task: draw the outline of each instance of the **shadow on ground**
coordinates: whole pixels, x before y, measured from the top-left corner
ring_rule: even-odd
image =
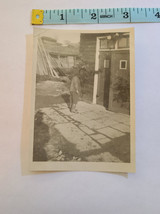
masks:
[[[75,145],[69,142],[59,133],[57,129],[55,129],[53,125],[50,129],[47,125],[43,123],[43,113],[40,111],[38,111],[35,116],[34,138],[34,140],[33,161],[45,161],[52,160],[56,161],[59,153],[61,151],[63,155],[64,159],[64,161],[72,161],[74,155],[75,156],[82,159],[80,160],[83,161],[87,161],[86,157],[93,155],[97,155],[106,152],[108,152],[113,156],[125,163],[129,163],[130,161],[130,136],[129,134],[125,134],[127,135],[112,139],[111,141],[103,145],[99,144],[102,147],[99,149],[82,152],[76,149]]]
[[[121,137],[115,138],[109,142],[103,145],[100,146],[102,147],[101,149],[86,151],[87,152],[82,152],[79,154],[81,158],[83,158],[85,161],[85,158],[92,155],[97,155],[106,152],[108,152],[115,157],[119,159],[123,162],[128,163],[130,162],[130,136],[129,134],[125,134],[127,135]]]
[[[108,152],[115,157],[116,157],[123,162],[128,163],[130,162],[130,135],[128,134],[125,135],[117,138],[111,139],[111,141],[103,145],[98,144],[102,147],[100,149],[83,152],[78,151],[75,147],[75,145],[69,142],[53,127],[52,128],[52,132],[51,134],[51,130],[48,125],[43,122],[43,114],[40,110],[35,114],[34,133],[34,140],[33,157],[33,161],[47,161],[51,159],[56,160],[54,156],[61,150],[65,157],[65,161],[71,161],[74,155],[75,156],[80,157],[82,162],[83,161],[87,161],[85,157],[92,155],[97,155],[106,152]],[[58,96],[44,95],[37,95],[36,97],[35,108],[37,110],[41,108],[52,106],[54,104],[61,103],[65,103],[69,106],[70,101],[70,97],[69,93],[65,93]],[[49,155],[47,154],[47,150],[45,149],[46,145],[51,145],[55,147],[53,148],[57,148],[57,152],[53,151],[53,155],[51,151]]]
[[[47,161],[47,157],[46,153],[44,149],[44,145],[48,142],[50,138],[49,131],[49,127],[45,124],[43,122],[43,113],[39,111],[35,114],[34,132],[34,133],[33,156],[33,161]]]
[[[59,156],[60,151],[63,155],[64,161],[72,161],[74,156],[81,157],[79,156],[80,152],[76,149],[75,145],[69,142],[60,134],[58,130],[54,128],[54,125],[49,128],[49,126],[44,123],[43,120],[44,113],[42,113],[39,109],[35,115],[34,132],[33,161],[48,161],[50,160],[55,161],[59,161],[58,157],[59,158],[61,154]]]
[[[68,106],[69,104],[70,97],[69,94],[64,94],[59,96],[55,96],[47,95],[49,96],[42,95],[38,95],[36,96],[35,109],[36,110],[40,108],[48,107],[54,105],[52,104],[56,104],[67,103]]]

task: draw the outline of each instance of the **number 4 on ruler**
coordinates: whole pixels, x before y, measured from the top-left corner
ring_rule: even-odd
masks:
[[[158,12],[154,15],[158,18],[160,18],[160,12]]]

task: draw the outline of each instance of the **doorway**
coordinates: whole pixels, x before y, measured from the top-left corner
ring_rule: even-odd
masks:
[[[104,106],[107,110],[109,106],[109,96],[110,84],[111,66],[111,52],[107,51],[100,51],[99,54],[99,65],[98,78],[98,82],[97,99],[97,103]]]

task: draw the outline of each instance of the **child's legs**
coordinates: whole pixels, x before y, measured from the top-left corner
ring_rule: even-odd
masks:
[[[71,90],[70,95],[70,109],[72,107],[73,103],[73,92]]]
[[[73,104],[76,106],[78,102],[79,98],[79,97],[78,93],[74,92],[73,93]]]
[[[79,98],[78,93],[75,92],[71,92],[71,103],[72,101],[71,108],[71,112],[75,112],[76,106],[76,105],[78,102],[78,96]]]

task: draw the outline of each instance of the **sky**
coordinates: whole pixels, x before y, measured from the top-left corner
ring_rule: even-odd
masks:
[[[49,29],[35,28],[34,31],[34,36],[47,36],[53,38],[57,40],[57,42],[64,44],[64,43],[66,40],[71,42],[72,43],[78,43],[80,40],[80,31],[72,30],[57,30]]]

